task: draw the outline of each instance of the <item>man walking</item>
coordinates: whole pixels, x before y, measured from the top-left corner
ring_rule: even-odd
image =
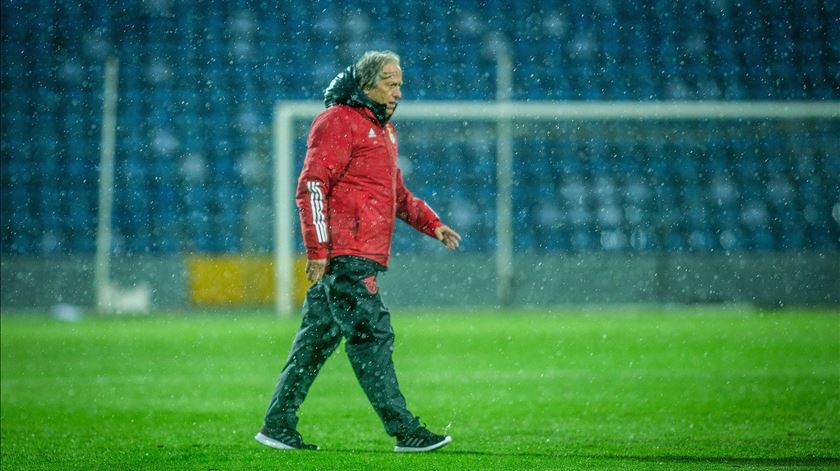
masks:
[[[435,450],[451,442],[451,437],[432,433],[408,410],[396,378],[392,356],[394,336],[389,313],[382,303],[376,281],[377,274],[387,269],[396,217],[400,218],[421,232],[438,239],[449,249],[458,249],[461,236],[441,222],[433,210],[405,187],[397,161],[397,133],[389,121],[401,97],[402,73],[399,56],[389,51],[368,51],[354,64],[338,75],[324,92],[326,109],[311,124],[303,170],[299,178],[296,198],[307,255],[306,274],[313,286],[308,290],[303,308],[303,319],[267,410],[262,428],[255,438],[264,445],[279,449],[318,449],[315,445],[305,444],[297,430],[297,413],[322,365],[344,338],[346,351],[358,380],[389,435],[396,437],[396,452],[421,452]]]

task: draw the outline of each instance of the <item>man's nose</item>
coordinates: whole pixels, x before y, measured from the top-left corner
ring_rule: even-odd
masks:
[[[393,97],[398,99],[401,98],[401,90],[399,89],[395,89],[393,92]]]

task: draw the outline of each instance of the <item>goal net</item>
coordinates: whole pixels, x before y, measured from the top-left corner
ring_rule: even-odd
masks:
[[[400,161],[409,189],[428,201],[448,224],[466,236],[463,250],[494,257],[497,302],[503,306],[513,300],[515,257],[546,253],[622,252],[654,253],[680,251],[701,253],[839,249],[840,204],[840,102],[402,102],[394,118],[400,137]],[[305,152],[305,141],[311,119],[324,109],[320,102],[277,102],[273,124],[275,233],[274,240],[276,309],[280,313],[293,312],[294,261],[302,251],[293,193]],[[429,250],[406,231],[396,231],[394,251]]]

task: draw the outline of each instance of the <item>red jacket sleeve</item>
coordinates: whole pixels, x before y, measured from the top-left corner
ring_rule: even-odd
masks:
[[[329,210],[327,197],[337,176],[341,173],[348,163],[351,155],[352,144],[351,127],[345,117],[340,113],[327,110],[313,121],[307,141],[307,151],[302,171],[298,180],[296,195],[296,201],[299,212],[301,228],[308,259],[312,260],[327,258],[329,254],[330,232],[328,215]]]
[[[397,173],[397,216],[419,231],[428,235],[434,237],[434,229],[443,225],[438,216],[422,199],[415,197],[405,186],[401,172],[398,168]]]

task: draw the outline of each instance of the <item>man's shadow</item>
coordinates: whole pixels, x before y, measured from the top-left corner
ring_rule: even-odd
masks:
[[[643,463],[650,463],[715,464],[730,465],[734,466],[781,467],[840,467],[840,457],[795,456],[787,457],[755,457],[713,456],[657,455],[564,454],[547,451],[510,452],[476,451],[444,448],[431,453],[448,454],[466,456],[518,456],[524,458],[551,458],[559,462],[565,459],[584,459],[610,461],[633,461]],[[359,454],[393,454],[393,451],[380,449],[372,450],[348,449],[329,450],[336,452]]]

